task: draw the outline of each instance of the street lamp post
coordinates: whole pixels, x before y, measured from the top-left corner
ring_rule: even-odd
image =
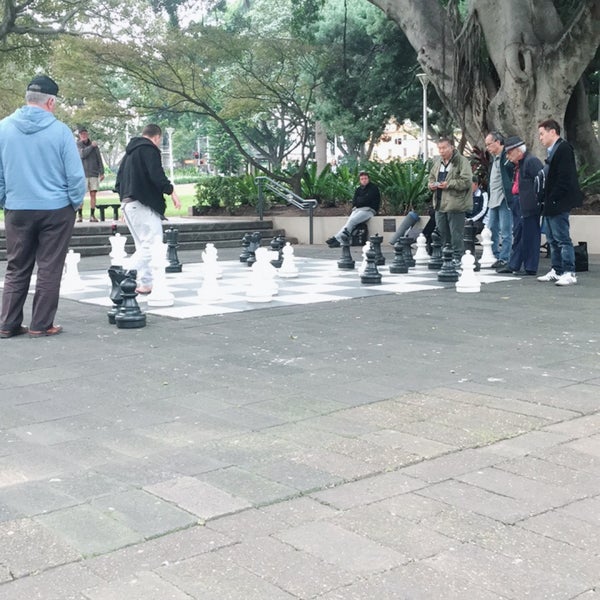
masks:
[[[427,127],[428,129],[427,120],[427,87],[430,80],[428,76],[424,72],[416,75],[423,87],[422,116],[422,120],[423,160],[425,163],[428,159],[428,150]]]
[[[174,174],[173,151],[173,146],[172,139],[174,131],[174,128],[168,127],[166,131],[168,135],[169,160],[170,174],[170,179],[173,184],[174,182]]]

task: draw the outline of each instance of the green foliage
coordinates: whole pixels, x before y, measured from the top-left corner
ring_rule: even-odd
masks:
[[[247,177],[224,177],[213,176],[202,178],[196,185],[196,209],[201,213],[206,212],[210,209],[214,209],[225,208],[230,215],[234,215],[237,209],[244,204],[249,204],[249,198],[247,194],[250,186]]]
[[[318,174],[316,164],[312,163],[307,168],[303,174],[301,182],[301,194],[303,198],[310,199],[317,199],[322,206],[329,207],[335,206],[337,202],[345,202],[352,198],[353,193],[357,178],[355,170],[352,170],[344,166],[339,168],[335,174],[332,170],[329,164]]]
[[[600,193],[600,170],[593,172],[588,175],[586,172],[587,170],[585,166],[578,170],[578,174],[580,186],[583,192],[587,194],[593,194]]]
[[[410,210],[421,211],[430,199],[431,193],[427,188],[429,169],[429,164],[416,160],[406,162],[396,161],[384,164],[372,163],[369,169],[370,178],[379,188],[388,210],[391,214],[405,214]]]

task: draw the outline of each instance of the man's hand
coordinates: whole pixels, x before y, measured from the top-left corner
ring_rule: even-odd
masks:
[[[171,195],[174,207],[179,210],[181,207],[181,203],[175,191],[173,191]]]

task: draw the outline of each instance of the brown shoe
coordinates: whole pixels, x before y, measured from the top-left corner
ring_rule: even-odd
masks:
[[[151,293],[152,292],[152,288],[147,286],[141,286],[135,289],[136,293],[142,295],[147,295]]]
[[[20,326],[16,328],[11,330],[0,330],[0,339],[5,339],[21,335],[28,333],[28,327]]]
[[[89,220],[89,222],[93,223],[97,223],[98,221],[98,220],[95,216],[91,216]]]
[[[82,221],[82,217],[77,217],[76,222],[81,223]]]
[[[61,325],[55,325],[45,330],[37,331],[29,330],[29,337],[36,338],[41,337],[52,336],[57,335],[61,333],[63,329]]]

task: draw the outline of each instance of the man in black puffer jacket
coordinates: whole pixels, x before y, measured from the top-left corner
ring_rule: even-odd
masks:
[[[138,275],[136,292],[147,295],[152,289],[152,271],[150,266],[153,245],[162,242],[162,223],[166,207],[164,194],[171,195],[174,206],[179,209],[181,205],[172,184],[165,174],[161,161],[160,144],[163,130],[157,125],[152,124],[145,126],[141,137],[133,137],[128,144],[117,174],[115,189],[121,199],[123,215],[135,243],[136,251],[131,258],[132,268],[137,269]]]

